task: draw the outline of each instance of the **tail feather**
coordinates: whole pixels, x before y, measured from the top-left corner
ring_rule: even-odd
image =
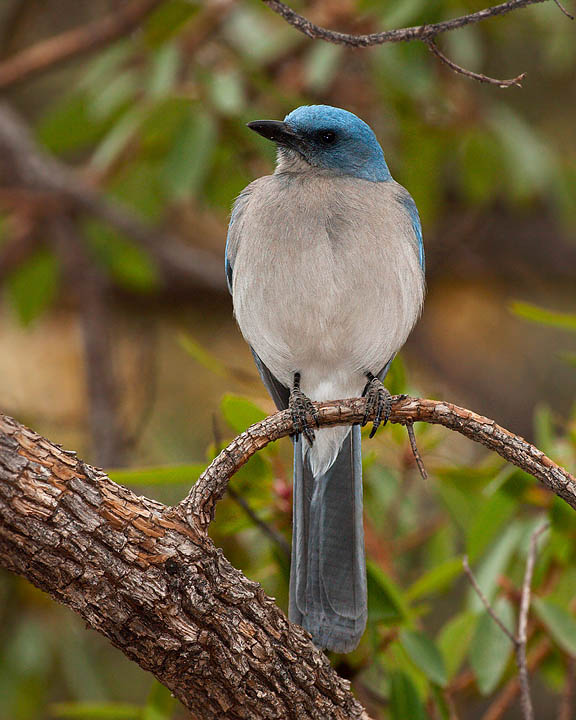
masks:
[[[333,464],[321,474],[314,477],[307,454],[301,439],[295,443],[293,540],[290,585],[290,619],[300,624],[311,633],[316,646],[340,652],[349,652],[356,647],[364,631],[367,613],[367,601],[362,504],[361,449],[360,428],[355,425],[345,438]]]

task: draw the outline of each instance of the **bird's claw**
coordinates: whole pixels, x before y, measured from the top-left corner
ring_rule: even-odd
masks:
[[[309,398],[298,388],[294,388],[290,394],[289,405],[291,413],[296,437],[302,434],[306,439],[311,447],[315,438],[315,434],[308,420],[308,416],[312,417],[313,421],[317,428],[319,427],[319,418],[317,409]]]
[[[368,423],[370,416],[374,413],[373,427],[368,437],[373,438],[380,425],[386,425],[390,417],[392,406],[391,394],[377,377],[371,377],[368,382],[362,395],[366,397],[366,407],[362,425],[364,426]]]

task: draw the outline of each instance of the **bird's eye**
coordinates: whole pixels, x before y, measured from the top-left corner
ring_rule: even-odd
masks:
[[[326,144],[330,144],[334,142],[336,138],[336,133],[332,131],[322,131],[320,134],[320,138],[323,143]]]

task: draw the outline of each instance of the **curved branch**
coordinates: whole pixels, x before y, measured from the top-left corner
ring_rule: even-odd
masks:
[[[367,47],[389,43],[409,42],[417,40],[426,42],[433,53],[444,63],[454,71],[481,82],[493,84],[503,88],[515,85],[519,87],[525,73],[509,80],[501,80],[467,70],[453,62],[437,49],[433,41],[438,35],[451,31],[520,9],[535,4],[544,2],[547,0],[512,0],[466,15],[440,22],[367,34],[351,34],[334,31],[315,24],[293,10],[280,0],[262,0],[266,5],[296,29],[311,39],[319,39],[336,44],[352,47]],[[560,8],[568,17],[572,16],[559,4]],[[560,0],[553,0],[558,4]]]
[[[475,80],[479,82],[496,85],[501,88],[507,88],[513,86],[522,87],[522,82],[526,76],[526,73],[522,73],[514,78],[506,79],[499,79],[488,76],[481,73],[477,73],[466,69],[456,63],[442,53],[433,40],[429,39],[426,43],[431,52],[442,62],[455,72]]]
[[[388,43],[407,42],[415,40],[423,40],[432,39],[443,33],[461,28],[467,25],[478,23],[489,18],[505,14],[533,4],[542,3],[548,0],[509,0],[501,4],[473,13],[437,23],[423,25],[359,35],[337,32],[314,24],[279,0],[261,0],[269,7],[295,28],[312,39],[321,39],[336,44],[346,45],[352,47],[366,47]]]
[[[576,510],[576,478],[555,463],[542,452],[522,438],[501,427],[492,420],[450,403],[402,396],[394,396],[390,422],[404,424],[418,421],[442,425],[484,445],[510,462],[539,480],[547,488],[563,499]],[[223,496],[230,478],[251,456],[271,442],[294,432],[291,413],[286,410],[273,415],[247,429],[223,450],[200,477],[187,497],[175,509],[178,513],[194,519],[202,528],[206,528],[213,518],[216,503]],[[356,398],[325,403],[316,403],[319,426],[348,425],[361,423],[365,413],[365,399]]]

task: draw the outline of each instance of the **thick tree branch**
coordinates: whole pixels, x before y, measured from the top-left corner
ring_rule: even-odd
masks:
[[[11,419],[0,415],[0,565],[21,575],[80,614],[89,625],[106,636],[119,649],[166,685],[196,718],[220,720],[245,720],[301,718],[345,720],[367,717],[349,691],[349,684],[335,674],[324,655],[313,646],[307,633],[287,620],[260,586],[232,567],[199,526],[170,515],[163,504],[141,497],[109,480],[103,473]]]
[[[348,684],[333,672],[324,656],[311,643],[306,632],[289,622],[262,589],[233,568],[207,537],[207,527],[231,476],[250,456],[270,442],[294,432],[291,414],[284,410],[247,429],[220,454],[199,479],[190,495],[173,509],[134,494],[110,481],[105,475],[6,416],[0,415],[0,565],[24,576],[75,611],[116,646],[165,684],[199,718],[332,718],[336,720],[368,717],[350,693]],[[391,422],[407,424],[420,421],[443,425],[483,444],[538,479],[576,509],[576,479],[529,443],[488,419],[448,403],[399,396],[393,399]],[[365,415],[365,398],[317,404],[320,426],[359,423]]]
[[[122,4],[110,14],[98,20],[42,41],[33,46],[22,51],[0,63],[0,91],[29,79],[68,60],[98,49],[128,34],[136,28],[163,0],[133,0],[133,2]]]
[[[319,39],[336,44],[352,47],[367,47],[389,43],[409,42],[413,40],[426,42],[432,52],[444,63],[456,72],[485,83],[495,84],[501,87],[519,86],[526,73],[509,80],[501,80],[467,70],[456,64],[439,51],[434,42],[438,35],[451,31],[520,9],[547,0],[511,0],[483,10],[441,22],[379,32],[375,33],[358,35],[333,31],[315,24],[293,10],[280,0],[261,0],[269,7],[297,30],[312,39]],[[560,8],[568,17],[572,16],[559,4]],[[560,0],[554,0],[558,5]]]

